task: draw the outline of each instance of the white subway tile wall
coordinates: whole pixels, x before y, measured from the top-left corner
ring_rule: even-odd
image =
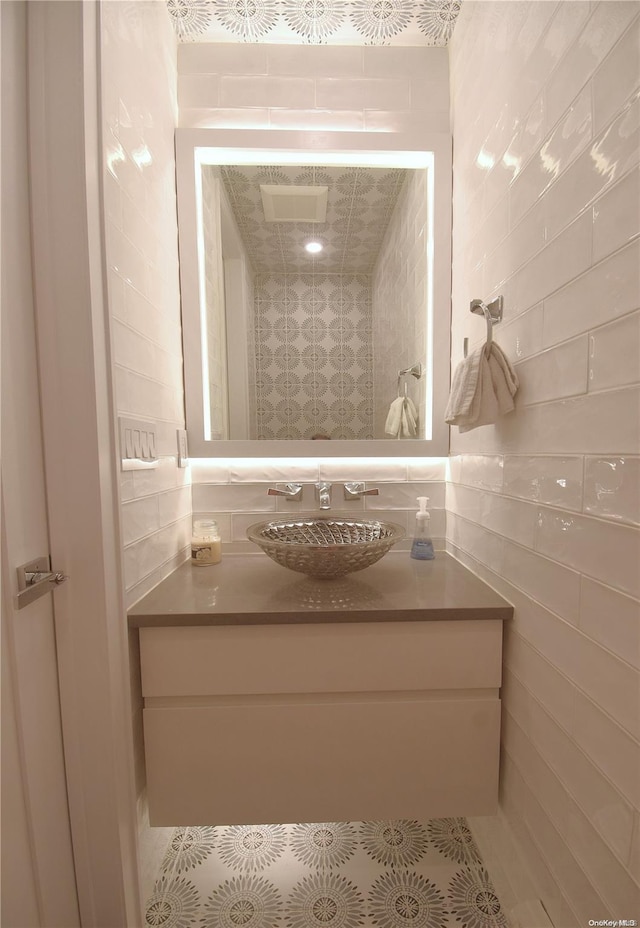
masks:
[[[179,71],[178,88],[181,127],[256,128],[287,128],[321,130],[394,132],[418,143],[423,131],[449,132],[448,67],[447,50],[443,48],[344,47],[198,43],[180,45],[178,52]]]
[[[164,3],[101,4],[103,37],[102,80],[103,96],[106,234],[106,250],[117,414],[155,422],[160,465],[155,469],[121,473],[121,510],[127,604],[134,602],[175,568],[187,554],[191,528],[190,470],[177,468],[176,428],[184,428],[182,365],[174,154],[174,132],[177,121],[176,83],[177,79],[176,38]]]
[[[399,545],[408,549],[415,526],[416,500],[418,496],[428,496],[431,515],[431,529],[435,547],[443,549],[445,542],[445,483],[447,458],[421,459],[360,459],[290,460],[268,459],[249,461],[197,459],[192,462],[193,496],[193,518],[208,517],[218,520],[222,538],[229,551],[256,551],[255,546],[246,539],[246,528],[253,523],[285,515],[300,517],[319,513],[314,484],[320,480],[333,483],[330,514],[388,519],[402,526],[407,531],[407,539]],[[303,497],[301,503],[292,503],[280,497],[267,495],[268,488],[282,482],[295,482],[303,484]],[[378,486],[379,495],[364,497],[356,502],[343,500],[343,484],[355,480],[365,481],[368,487]]]
[[[638,812],[640,773],[640,613],[638,608],[640,549],[640,417],[637,387],[640,376],[639,138],[640,10],[636,2],[479,2],[464,4],[450,48],[454,152],[452,361],[460,361],[464,336],[477,345],[484,337],[484,321],[469,315],[469,300],[505,294],[505,321],[493,333],[516,366],[521,383],[515,412],[498,424],[461,435],[453,428],[447,490],[447,536],[450,550],[515,604],[515,620],[506,627],[502,807],[554,925],[578,925],[612,911],[640,912]]]

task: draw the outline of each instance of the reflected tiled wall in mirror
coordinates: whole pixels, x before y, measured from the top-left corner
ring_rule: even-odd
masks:
[[[309,439],[317,435],[329,439],[373,439],[372,358],[372,327],[370,278],[365,275],[298,274],[279,276],[261,276],[256,281],[256,312],[257,374],[256,381],[257,437],[261,439]]]

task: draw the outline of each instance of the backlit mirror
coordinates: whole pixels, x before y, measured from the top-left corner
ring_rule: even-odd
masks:
[[[288,148],[271,146],[239,148],[217,130],[177,130],[178,198],[187,421],[191,456],[249,456],[446,455],[448,434],[441,417],[448,388],[449,324],[450,150],[447,137],[438,136],[420,152]],[[275,133],[260,133],[260,142],[274,142]]]

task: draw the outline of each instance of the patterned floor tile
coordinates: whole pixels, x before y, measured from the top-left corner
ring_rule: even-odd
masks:
[[[425,856],[429,847],[429,840],[426,830],[420,823],[413,821],[399,821],[397,822],[365,822],[360,825],[360,839],[366,853],[374,862],[393,868],[409,868]]]
[[[444,818],[430,820],[426,825],[431,843],[445,858],[461,863],[465,863],[470,866],[477,866],[481,864],[481,858],[476,844],[466,821],[460,818]]]
[[[242,876],[230,880],[226,880],[212,891],[203,906],[203,916],[201,924],[206,928],[237,928],[242,925],[246,928],[277,928],[281,923],[283,905],[281,893],[272,882],[263,877],[253,876]]]
[[[351,823],[321,823],[319,824],[297,824],[291,826],[290,835],[291,848],[296,858],[306,866],[319,869],[327,869],[343,865],[355,854],[358,848],[358,831]]]
[[[465,819],[447,818],[420,822],[414,821],[272,825],[176,828],[163,862],[161,875],[146,908],[147,928],[383,928],[507,928],[507,921]]]
[[[163,874],[179,874],[195,867],[200,864],[214,852],[216,829],[208,826],[193,826],[185,828],[178,828],[174,832],[162,865]]]
[[[146,924],[150,926],[164,926],[172,928],[191,928],[198,923],[198,917],[200,909],[200,896],[194,884],[183,878],[168,879],[162,876],[157,883],[154,892],[146,907]]]

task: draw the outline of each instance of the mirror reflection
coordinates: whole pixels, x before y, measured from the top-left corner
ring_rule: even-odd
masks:
[[[428,437],[427,406],[432,238],[427,170],[346,166],[201,164],[200,195],[201,311],[206,425],[211,439],[421,439]]]

